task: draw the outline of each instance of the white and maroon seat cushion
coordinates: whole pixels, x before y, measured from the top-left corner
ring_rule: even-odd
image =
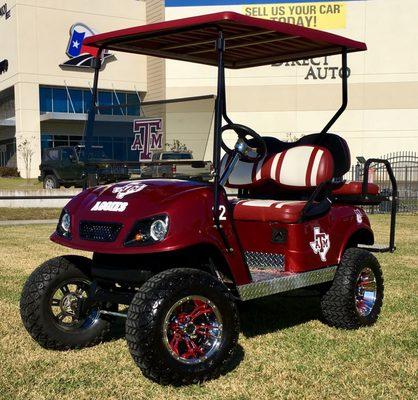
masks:
[[[290,189],[304,189],[314,187],[325,181],[331,179],[333,175],[334,165],[331,153],[324,147],[309,145],[294,147],[279,153],[267,155],[257,163],[250,163],[239,161],[236,165],[226,185],[227,187],[236,188],[250,188],[264,183],[268,181],[274,182],[278,185]],[[228,160],[228,156],[224,156],[221,165],[221,172],[223,172]]]
[[[238,200],[232,203],[234,204],[233,215],[234,219],[240,221],[260,221],[265,222],[269,221],[287,223],[295,223],[300,219],[302,211],[307,201],[289,201],[267,200]]]
[[[332,192],[335,195],[361,195],[362,193],[362,187],[363,183],[359,181],[352,181],[344,184],[340,187]],[[368,183],[367,186],[367,194],[372,195],[377,195],[379,192],[379,186],[373,183]]]

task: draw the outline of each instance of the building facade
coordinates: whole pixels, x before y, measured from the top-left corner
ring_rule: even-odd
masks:
[[[82,38],[92,34],[146,23],[147,7],[145,1],[127,0],[88,1],[76,0],[69,2],[49,0],[12,0],[0,7],[0,71],[0,165],[17,166],[22,176],[36,177],[39,173],[38,167],[41,160],[41,152],[43,148],[60,145],[73,145],[81,143],[87,111],[91,104],[91,90],[93,82],[93,71],[87,66],[94,51],[83,47]],[[103,106],[112,105],[107,112],[113,115],[136,114],[140,103],[147,93],[147,61],[145,57],[114,53],[105,55],[100,81],[99,104]],[[129,143],[121,143],[120,138],[108,136],[99,139],[106,152],[111,156],[123,157]],[[31,165],[26,165],[29,154]]]
[[[343,1],[317,0],[166,0],[165,19],[172,19],[228,10],[252,16],[297,24],[327,31],[367,43],[368,51],[349,55],[350,76],[348,109],[330,130],[345,137],[349,143],[354,163],[356,156],[373,157],[399,151],[418,151],[418,36],[415,19],[418,14],[418,2],[414,0],[349,0]],[[329,120],[341,103],[340,72],[341,61],[339,57],[327,57],[293,63],[227,72],[227,97],[229,113],[234,121],[248,125],[261,134],[292,140],[303,135],[320,131]],[[214,68],[172,61],[166,61],[166,97],[178,97],[214,93],[216,74]]]
[[[93,71],[88,66],[94,51],[81,45],[83,38],[88,35],[137,25],[225,10],[322,29],[368,43],[369,51],[350,55],[349,108],[331,130],[340,134],[348,140],[353,156],[380,156],[397,151],[418,151],[418,61],[416,23],[418,4],[415,0],[302,0],[93,0],[87,1],[11,0],[4,4],[0,3],[0,137],[0,166],[17,166],[22,176],[37,177],[43,147],[81,144],[87,111],[90,106]],[[250,126],[261,134],[292,140],[306,134],[320,131],[341,103],[340,60],[337,56],[291,63],[227,72],[227,97],[229,113],[234,121]],[[109,120],[137,114],[142,101],[216,94],[216,68],[170,60],[114,52],[105,56],[100,78],[99,106],[110,106],[104,113]],[[133,159],[137,156],[130,151],[131,139],[109,132],[96,140],[113,159]],[[192,128],[176,126],[176,139],[182,140],[181,132]],[[209,145],[204,159],[212,158]],[[187,115],[183,113],[179,121],[186,121]]]

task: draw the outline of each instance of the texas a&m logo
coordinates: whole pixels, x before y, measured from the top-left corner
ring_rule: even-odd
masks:
[[[138,119],[133,121],[133,132],[135,133],[133,142],[131,146],[131,150],[134,151],[139,150],[139,161],[150,161],[152,157],[152,151],[157,150],[161,150],[163,147],[162,138],[163,140],[163,131],[162,133],[163,124],[162,119],[158,118],[159,119]]]
[[[116,198],[118,199],[122,199],[126,196],[130,195],[131,194],[137,193],[141,191],[147,187],[147,185],[133,182],[132,182],[122,186],[116,186],[112,189],[112,193],[116,194]]]
[[[315,254],[319,254],[321,261],[325,262],[326,260],[326,256],[330,248],[330,242],[329,235],[321,232],[319,227],[314,227],[314,239],[311,243],[310,241],[310,246]]]

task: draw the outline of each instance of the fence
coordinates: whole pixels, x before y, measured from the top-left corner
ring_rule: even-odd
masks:
[[[418,155],[414,152],[395,152],[379,158],[388,159],[391,164],[395,176],[397,180],[399,196],[398,212],[418,212]],[[389,195],[391,192],[391,186],[388,174],[384,165],[372,165],[369,171],[369,181],[370,181],[380,186],[381,193]],[[344,179],[356,181],[362,180],[364,171],[363,164],[359,163],[357,165],[353,165],[350,171],[346,175]],[[390,211],[390,202],[388,201],[376,206],[371,206],[368,211],[372,213],[386,213]]]

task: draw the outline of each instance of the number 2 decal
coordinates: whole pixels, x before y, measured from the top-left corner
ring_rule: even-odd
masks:
[[[219,208],[220,213],[219,220],[226,220],[226,207],[224,205],[220,205]]]
[[[226,207],[224,205],[220,205],[219,208],[220,215],[219,216],[219,220],[226,220]],[[212,210],[214,209],[212,206]]]

